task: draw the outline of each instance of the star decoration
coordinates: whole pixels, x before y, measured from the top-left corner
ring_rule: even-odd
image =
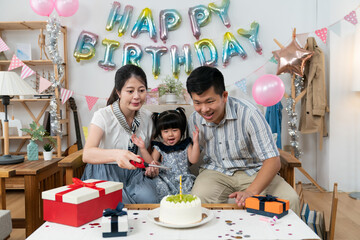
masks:
[[[287,72],[291,74],[295,74],[302,77],[303,76],[305,64],[308,59],[312,57],[313,53],[312,51],[308,51],[300,47],[298,43],[297,43],[295,39],[293,39],[291,43],[287,46],[278,50],[271,52],[273,53],[275,58],[278,62],[277,76],[278,75],[279,75]]]

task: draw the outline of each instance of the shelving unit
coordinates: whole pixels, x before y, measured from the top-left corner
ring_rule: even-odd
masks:
[[[40,126],[40,120],[43,116],[45,112],[49,107],[50,103],[50,99],[11,99],[10,103],[21,104],[29,116]],[[2,37],[4,31],[14,31],[39,30],[39,34],[46,30],[47,21],[21,21],[19,22],[0,22],[0,37]],[[61,27],[61,32],[63,36],[63,43],[58,42],[58,45],[63,44],[64,51],[63,55],[64,63],[64,76],[60,80],[62,87],[69,89],[68,88],[67,57],[67,28],[64,26]],[[43,66],[53,67],[55,78],[57,78],[57,66],[50,60],[22,60],[23,63],[30,67]],[[60,122],[62,129],[66,129],[66,133],[62,136],[67,138],[67,148],[70,144],[70,110],[67,104],[65,107],[65,118],[61,119]],[[24,136],[9,136],[9,140],[21,140],[21,141],[15,152],[9,152],[12,154],[23,154],[21,150],[26,142],[30,139],[30,135]],[[58,135],[56,136],[57,144],[56,151],[57,157],[61,157],[62,151],[61,147],[63,139]],[[37,106],[42,105],[40,113],[35,116],[27,103],[36,103]],[[12,60],[0,60],[0,71],[6,71]],[[57,90],[54,94],[56,98],[58,107],[56,112],[60,114],[60,96]],[[4,151],[4,138],[1,133],[0,138],[2,151],[2,155]],[[0,102],[0,111],[4,111],[2,104]],[[7,51],[14,50],[11,49]]]

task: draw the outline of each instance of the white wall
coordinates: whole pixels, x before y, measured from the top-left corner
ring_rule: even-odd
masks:
[[[194,67],[200,66],[193,45],[195,39],[192,34],[187,13],[189,7],[214,2],[210,0],[154,1],[139,0],[127,1],[119,0],[123,8],[127,3],[134,7],[133,16],[128,30],[122,38],[117,37],[116,28],[112,33],[105,30],[106,22],[113,0],[80,0],[79,11],[73,16],[68,18],[60,17],[61,23],[68,27],[68,65],[70,89],[74,91],[82,126],[88,125],[94,111],[103,106],[113,87],[114,71],[107,72],[97,66],[97,62],[103,59],[104,49],[100,42],[105,38],[119,41],[122,46],[114,52],[113,61],[120,67],[122,56],[122,47],[125,42],[139,43],[143,49],[147,46],[160,46],[164,45],[169,48],[174,44],[180,47],[187,42],[192,46],[192,55]],[[327,26],[343,17],[349,11],[356,7],[356,1],[349,0],[345,1],[305,0],[288,1],[284,0],[257,0],[248,2],[232,0],[230,4],[229,15],[232,26],[229,30],[222,24],[218,16],[213,15],[210,24],[203,28],[201,38],[211,38],[217,46],[219,57],[219,68],[223,73],[232,96],[251,98],[251,88],[253,83],[259,75],[266,73],[276,74],[276,64],[267,64],[261,71],[254,73],[256,69],[264,64],[272,55],[272,51],[280,49],[273,41],[274,37],[285,46],[291,41],[292,28],[296,27],[298,33],[310,32],[310,36],[314,36],[314,31],[318,28]],[[345,104],[349,89],[342,91],[344,79],[344,69],[340,67],[337,55],[345,54],[341,49],[336,41],[343,44],[344,38],[343,34],[336,35],[330,32],[330,45],[324,45],[317,39],[320,46],[325,52],[328,69],[330,84],[330,137],[324,140],[324,149],[319,152],[317,146],[318,140],[316,134],[301,136],[301,143],[304,154],[302,158],[303,166],[323,187],[328,188],[335,181],[339,181],[339,188],[343,190],[360,190],[359,178],[355,185],[356,173],[360,170],[359,164],[356,165],[356,136],[359,132],[354,129],[356,118],[349,116],[355,112],[351,106]],[[169,39],[165,45],[160,40],[155,44],[146,34],[142,34],[136,39],[130,38],[130,31],[140,13],[145,7],[149,7],[152,11],[159,35],[159,11],[172,8],[179,10],[183,21],[180,29],[169,33]],[[0,1],[0,21],[22,21],[47,20],[47,18],[36,15],[31,9],[28,0],[17,0],[15,1]],[[83,30],[89,31],[99,35],[99,41],[96,47],[96,54],[94,58],[77,63],[72,55],[79,33]],[[223,33],[231,31],[249,55],[245,61],[238,57],[232,58],[228,67],[223,69],[221,61]],[[259,37],[263,47],[263,55],[257,55],[248,42],[237,34],[237,29],[242,28],[248,29],[252,21],[259,21],[260,27]],[[141,64],[149,79],[149,87],[156,87],[160,81],[153,78],[151,71],[151,56],[144,52]],[[169,53],[161,58],[161,78],[171,73],[170,68]],[[233,84],[244,77],[248,78],[248,95],[244,94]],[[101,98],[91,111],[88,110],[84,95],[95,96]],[[287,144],[288,140],[287,131],[287,115],[284,109],[283,116],[283,144]],[[32,42],[34,57],[38,57],[37,38],[32,40],[28,37],[28,41]],[[283,79],[289,93],[290,79],[289,74],[279,76]],[[15,113],[26,119],[26,113],[19,111],[17,107],[13,107]],[[186,75],[181,68],[180,79],[186,82]],[[297,174],[298,180],[307,181],[301,174]],[[343,57],[341,64],[346,65],[347,58]],[[71,142],[75,142],[75,136],[73,132]],[[16,41],[25,41],[21,36]],[[350,140],[346,134],[352,132]]]
[[[359,54],[359,52],[354,52],[354,48],[355,44],[360,44],[354,42],[355,31],[355,27],[345,22],[343,22],[331,31],[330,40],[329,68],[330,72],[330,123],[329,156],[327,160],[329,165],[328,173],[329,187],[335,182],[339,182],[340,188],[346,191],[360,190],[360,179],[359,175],[360,169],[360,163],[358,154],[359,148],[359,138],[360,130],[359,126],[360,116],[360,96],[358,92],[352,91],[354,86],[353,75],[353,60],[354,54]],[[347,1],[343,2],[335,1],[331,1],[330,8],[330,21],[332,22],[347,14],[348,9],[354,9],[359,5],[358,1]]]

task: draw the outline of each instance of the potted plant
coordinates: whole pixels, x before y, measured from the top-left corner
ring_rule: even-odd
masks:
[[[43,146],[44,152],[43,150],[43,154],[44,160],[52,160],[53,152],[53,150],[56,144],[56,139],[54,139],[54,138],[50,136],[48,137],[49,143],[45,143]]]
[[[21,130],[29,134],[30,136],[30,142],[27,146],[27,154],[28,160],[38,160],[38,154],[39,156],[38,149],[38,144],[35,143],[36,139],[37,140],[43,141],[43,137],[44,137],[46,132],[43,126],[42,125],[38,126],[34,120],[30,125],[30,128],[22,128]]]
[[[178,79],[173,78],[175,77],[166,76],[165,79],[162,79],[162,85],[161,83],[158,87],[159,95],[160,97],[164,95],[165,95],[165,102],[168,104],[173,104],[177,102],[177,97],[178,97],[182,94],[183,90],[183,86],[180,80]]]

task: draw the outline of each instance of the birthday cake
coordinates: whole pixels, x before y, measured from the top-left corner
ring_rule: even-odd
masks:
[[[170,195],[166,196],[162,199],[160,203],[159,220],[162,222],[175,225],[183,225],[195,223],[201,221],[202,215],[201,200],[196,196],[188,194],[181,194],[183,195],[177,194],[179,195]]]

